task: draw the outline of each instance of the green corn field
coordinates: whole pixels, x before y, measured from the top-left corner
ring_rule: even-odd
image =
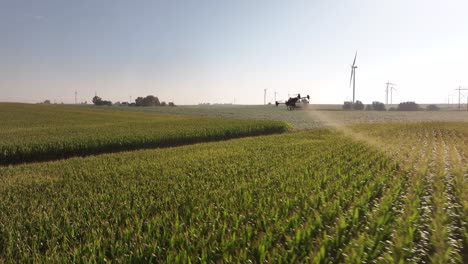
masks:
[[[286,132],[290,125],[274,121],[223,119],[121,112],[93,109],[40,107],[31,117],[17,108],[34,106],[8,105],[0,115],[18,117],[7,121],[8,125],[2,128],[0,146],[3,150],[4,166],[0,166],[0,262],[39,263],[92,262],[217,263],[468,263],[468,124],[463,122],[407,122],[380,124],[359,124],[333,128],[323,128],[306,131],[290,131],[282,134],[253,136],[258,134]],[[133,146],[115,150],[134,150],[114,153],[102,145],[93,145],[96,139],[114,142],[127,133]],[[139,150],[138,140],[150,140],[162,137],[174,137],[168,148],[149,148],[159,144],[150,144]],[[43,154],[55,159],[61,151],[73,153],[75,144],[83,147],[68,159],[37,162]],[[193,142],[220,140],[183,146],[186,135],[197,135],[202,131],[212,133]],[[81,116],[78,122],[59,117],[58,109],[74,117]],[[28,153],[15,155],[5,150],[13,147]],[[45,151],[37,151],[33,146],[43,146]],[[250,137],[226,140],[226,134],[230,138],[244,136]],[[157,129],[157,133],[148,132],[149,128]]]
[[[135,149],[155,147],[167,147],[207,141],[220,140],[252,135],[258,135],[284,132],[290,128],[283,122],[277,121],[260,121],[231,119],[172,116],[156,114],[146,114],[107,110],[103,109],[91,109],[83,107],[12,104],[0,104],[0,120],[2,120],[2,127],[0,131],[0,164],[6,164],[46,160],[68,157]]]

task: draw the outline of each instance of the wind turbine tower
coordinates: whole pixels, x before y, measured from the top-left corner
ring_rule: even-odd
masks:
[[[385,102],[386,100],[386,105],[388,105],[388,100],[389,86],[392,85],[392,86],[395,85],[396,87],[396,84],[391,83],[388,81],[387,80],[386,87],[386,96],[385,100],[386,98]],[[396,90],[395,88],[391,87],[390,90],[394,89]]]
[[[264,105],[266,105],[266,100],[267,90],[265,87],[264,92]]]
[[[75,91],[75,104],[77,104],[77,91]]]
[[[357,51],[356,50],[354,61],[353,59],[353,64],[351,66],[351,73],[350,82],[349,86],[351,86],[351,81],[353,85],[353,100],[352,102],[354,106],[355,100],[355,74],[357,66],[355,64],[357,55]]]
[[[392,100],[393,96],[393,93],[392,93],[394,89],[396,92],[396,87],[395,89],[392,85],[392,87],[390,87],[390,104],[393,104]]]

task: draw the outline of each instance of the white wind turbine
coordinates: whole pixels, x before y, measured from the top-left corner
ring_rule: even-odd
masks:
[[[388,98],[389,100],[388,95],[389,91],[391,92],[392,89],[396,90],[396,89],[392,87],[389,90],[389,86],[393,86],[393,85],[397,86],[395,85],[397,84],[391,83],[388,81],[387,80],[386,87],[386,91],[385,89],[386,95],[386,96],[385,100],[386,98],[385,102],[387,106],[388,104]]]
[[[353,100],[352,102],[354,106],[355,100],[355,75],[357,66],[355,64],[357,55],[357,51],[356,50],[355,56],[353,62],[353,64],[351,66],[351,73],[350,82],[349,86],[351,86],[351,82],[353,85]]]

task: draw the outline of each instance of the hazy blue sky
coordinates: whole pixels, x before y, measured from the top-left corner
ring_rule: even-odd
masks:
[[[278,99],[284,99],[290,93],[310,94],[312,103],[341,103],[352,98],[352,88],[349,88],[350,66],[357,49],[356,99],[369,103],[374,100],[383,101],[386,80],[399,84],[393,97],[395,102],[412,100],[421,103],[446,102],[449,94],[456,94],[455,87],[468,85],[468,1],[418,1],[404,0],[334,1],[186,0],[160,0],[0,0],[0,101],[36,102],[47,99],[72,103],[77,89],[79,100],[90,101],[95,91],[103,98],[114,101],[128,101],[130,97],[152,94],[166,101],[174,101],[178,104],[195,104],[201,102],[256,104],[263,103],[263,89],[268,88],[268,98],[272,100],[274,90],[278,92]]]

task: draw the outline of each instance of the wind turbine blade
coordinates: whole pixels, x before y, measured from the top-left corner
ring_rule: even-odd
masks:
[[[352,67],[350,79],[349,88],[351,85],[352,81],[354,72],[354,68]]]
[[[356,59],[357,55],[357,51],[356,51],[354,60],[352,66],[355,66]]]

